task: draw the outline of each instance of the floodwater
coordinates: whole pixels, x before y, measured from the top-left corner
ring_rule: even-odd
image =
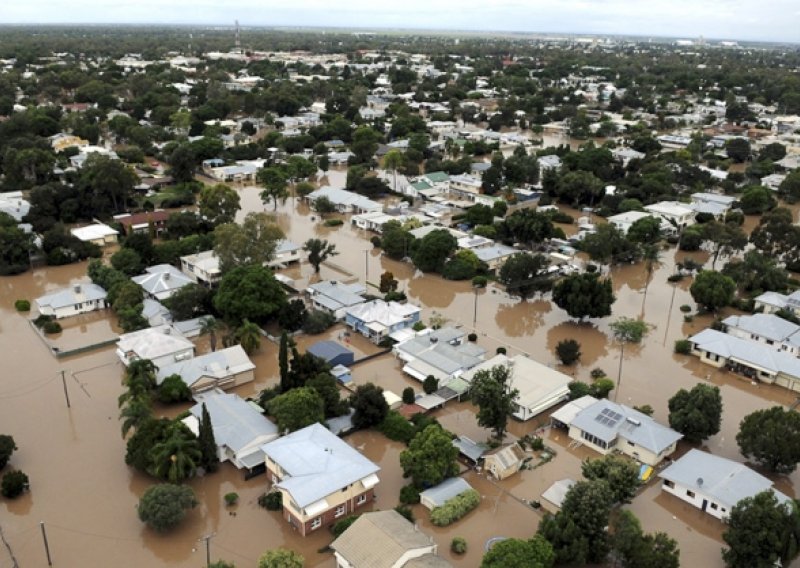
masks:
[[[284,545],[304,553],[308,566],[332,566],[331,554],[316,552],[331,542],[330,533],[323,530],[305,539],[298,537],[278,515],[257,507],[256,498],[267,489],[264,476],[246,481],[228,464],[217,473],[191,482],[201,503],[175,532],[163,537],[150,532],[137,519],[135,507],[140,496],[154,481],[129,469],[124,463],[125,444],[120,435],[116,401],[121,389],[122,368],[111,347],[56,361],[28,323],[28,315],[14,312],[13,301],[32,298],[85,279],[85,263],[41,269],[0,280],[0,432],[13,434],[19,448],[10,465],[25,471],[31,479],[31,493],[15,501],[0,500],[0,526],[20,566],[42,566],[46,562],[38,522],[45,523],[55,566],[201,566],[205,561],[204,536],[210,535],[211,557],[251,567],[264,550]],[[720,433],[706,441],[702,448],[729,458],[742,459],[734,439],[742,416],[776,404],[791,405],[796,397],[780,388],[753,384],[730,373],[701,364],[696,358],[673,354],[674,341],[703,329],[712,319],[703,316],[686,323],[680,305],[694,305],[688,290],[690,279],[674,284],[666,282],[677,261],[687,256],[707,262],[707,253],[676,253],[674,248],[665,250],[649,278],[643,265],[618,266],[608,270],[617,299],[613,317],[584,323],[575,322],[544,296],[521,302],[493,284],[475,294],[468,282],[450,282],[415,271],[412,266],[383,257],[368,241],[372,234],[352,227],[325,228],[304,204],[291,198],[274,213],[288,238],[299,244],[312,237],[330,239],[341,253],[331,261],[359,280],[377,283],[382,271],[391,271],[412,302],[422,307],[425,322],[434,314],[475,333],[489,356],[501,345],[513,353],[523,353],[585,381],[598,366],[616,380],[621,349],[611,338],[608,322],[615,317],[642,317],[652,326],[641,346],[626,346],[620,388],[611,394],[624,404],[653,406],[656,420],[667,422],[667,400],[678,390],[706,381],[721,388],[725,410]],[[459,566],[477,566],[485,541],[494,536],[527,537],[535,532],[541,514],[520,501],[535,499],[553,480],[578,477],[585,450],[569,448],[564,433],[550,431],[545,439],[558,453],[551,462],[497,485],[471,471],[464,475],[485,496],[480,508],[449,528],[431,528],[425,509],[413,508],[421,528],[439,543],[441,554]],[[664,530],[679,541],[684,565],[721,566],[721,526],[662,493],[654,482],[631,505],[647,531]],[[383,467],[374,508],[393,508],[403,481],[397,458],[403,447],[371,432],[359,432],[346,439]],[[373,381],[399,394],[406,385],[420,391],[421,384],[401,374],[399,363],[389,354],[355,367],[354,384]],[[480,441],[489,434],[477,424],[471,404],[453,402],[435,414],[448,429]],[[241,387],[237,393],[246,397],[277,381],[277,345],[265,339],[253,359],[257,366],[255,382]],[[101,316],[93,315],[67,322],[63,337],[80,344],[119,331]],[[558,366],[553,347],[565,337],[581,343],[582,361],[567,369]],[[243,211],[273,211],[260,202],[257,188],[242,188]],[[511,421],[509,439],[535,432],[546,420],[542,417],[525,423]],[[318,277],[305,266],[293,270],[299,280],[340,277],[340,270],[325,268]],[[450,557],[449,544],[453,536],[465,536],[471,548],[463,558]],[[776,479],[781,490],[796,496],[797,473]],[[321,336],[297,338],[301,347],[323,338],[341,340],[339,327]],[[359,355],[373,353],[374,347],[360,337],[351,337],[351,345]],[[238,491],[241,503],[229,511],[223,504],[223,494]],[[59,371],[64,370],[72,408],[67,408]],[[13,566],[6,549],[0,545],[0,568]],[[208,351],[207,338],[197,340],[199,353]],[[186,406],[163,410],[172,417]],[[327,176],[340,179],[344,172],[330,171]]]

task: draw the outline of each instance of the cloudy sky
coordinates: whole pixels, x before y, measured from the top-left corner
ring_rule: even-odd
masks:
[[[399,27],[406,28],[474,30],[497,30],[564,33],[627,34],[694,38],[701,35],[707,38],[800,42],[800,1],[796,0],[404,0],[400,2],[387,2],[379,0],[347,0],[338,3],[328,0],[2,0],[0,23],[141,23],[230,25],[235,18],[243,25],[288,26],[327,26],[373,28]]]

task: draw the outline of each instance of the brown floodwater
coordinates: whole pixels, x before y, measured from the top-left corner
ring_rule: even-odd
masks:
[[[26,274],[0,279],[0,432],[12,434],[20,448],[10,463],[30,475],[31,492],[16,501],[0,500],[0,526],[21,567],[46,565],[38,522],[45,522],[56,566],[201,566],[205,562],[204,535],[210,535],[211,556],[250,567],[264,550],[284,545],[304,553],[308,566],[332,566],[331,554],[317,552],[332,540],[327,530],[301,539],[275,514],[257,507],[256,498],[267,489],[263,476],[246,481],[228,464],[216,474],[191,481],[201,503],[175,532],[161,537],[144,528],[136,516],[135,504],[152,481],[124,465],[125,444],[120,434],[116,399],[121,392],[122,369],[112,346],[57,361],[27,321],[29,316],[13,311],[14,299],[30,299],[85,279],[86,263],[61,267],[40,268]],[[712,319],[704,315],[686,323],[680,305],[695,305],[688,290],[690,278],[673,285],[666,281],[677,261],[688,256],[705,263],[708,253],[676,253],[674,248],[665,250],[649,278],[643,265],[618,266],[608,270],[616,297],[613,317],[584,323],[574,321],[544,296],[521,302],[493,284],[476,295],[468,283],[449,282],[384,257],[368,241],[372,234],[349,226],[326,229],[305,205],[290,199],[274,213],[288,238],[299,244],[312,237],[330,239],[340,253],[332,262],[344,270],[327,267],[316,277],[307,266],[288,269],[299,280],[354,277],[376,283],[382,271],[391,271],[413,303],[421,305],[425,322],[435,314],[478,335],[478,341],[490,355],[501,345],[512,353],[526,353],[542,363],[558,366],[553,349],[560,340],[572,337],[581,343],[582,359],[577,365],[561,370],[585,381],[597,366],[616,379],[621,349],[611,338],[608,322],[615,317],[643,317],[652,327],[640,346],[626,346],[617,401],[631,405],[651,404],[657,420],[667,422],[667,400],[678,390],[705,381],[720,387],[725,409],[720,433],[706,441],[704,448],[718,455],[742,460],[734,438],[743,415],[777,404],[792,405],[795,396],[779,388],[753,384],[733,374],[701,364],[696,358],[673,354],[673,341],[704,329]],[[554,460],[497,485],[470,471],[465,476],[484,495],[480,508],[449,528],[430,527],[427,511],[418,506],[413,510],[422,529],[437,540],[442,554],[458,566],[477,566],[486,539],[496,536],[526,537],[534,533],[541,515],[521,501],[537,498],[552,481],[566,477],[578,478],[585,449],[570,449],[564,432],[549,431],[546,442],[557,451]],[[631,505],[647,531],[664,530],[679,541],[684,565],[721,566],[721,525],[663,494],[654,482]],[[382,466],[375,507],[383,509],[396,505],[399,489],[404,483],[397,459],[403,446],[370,432],[359,432],[346,439]],[[420,391],[420,383],[403,375],[399,363],[389,354],[354,367],[354,384],[372,381],[398,393],[408,385]],[[81,344],[119,332],[109,318],[94,314],[65,322],[65,332],[53,340]],[[470,403],[451,402],[435,414],[449,430],[480,440],[489,436],[477,423]],[[246,397],[277,381],[277,345],[265,339],[254,357],[257,380],[238,389]],[[272,210],[261,203],[257,188],[241,188],[244,212]],[[533,433],[547,417],[523,423],[511,421],[508,439]],[[471,549],[463,558],[450,557],[449,543],[453,536],[465,536]],[[776,479],[781,490],[795,496],[798,473]],[[351,346],[360,356],[376,349],[361,337],[352,337]],[[337,327],[322,336],[297,338],[301,348],[323,338],[339,340]],[[225,492],[239,492],[241,503],[231,510],[222,505]],[[66,408],[60,372],[64,369],[72,408]],[[0,545],[0,568],[13,565],[5,548]],[[331,183],[342,182],[344,171],[330,171]],[[186,406],[157,410],[174,417]],[[206,337],[197,341],[200,354],[209,350]]]

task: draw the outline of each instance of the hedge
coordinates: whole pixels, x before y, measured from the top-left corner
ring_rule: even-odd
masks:
[[[480,493],[476,490],[470,489],[449,500],[443,505],[439,507],[435,507],[431,512],[431,522],[436,526],[445,526],[449,525],[463,517],[468,513],[479,505],[481,500]]]

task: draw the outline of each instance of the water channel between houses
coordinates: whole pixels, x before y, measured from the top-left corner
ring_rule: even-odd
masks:
[[[19,448],[11,462],[31,478],[31,492],[16,501],[0,500],[0,525],[20,567],[46,566],[39,522],[45,521],[55,566],[204,566],[205,536],[210,535],[211,559],[225,559],[239,566],[254,566],[262,551],[282,545],[300,551],[310,566],[334,566],[331,553],[318,552],[332,541],[326,529],[302,539],[278,515],[259,508],[255,500],[267,489],[265,476],[245,481],[236,469],[227,464],[216,474],[190,481],[201,504],[176,531],[162,537],[145,528],[135,515],[138,498],[154,481],[130,469],[124,464],[125,444],[121,436],[116,399],[121,392],[122,368],[112,346],[57,360],[29,323],[27,315],[14,312],[15,299],[30,299],[85,279],[86,263],[42,269],[0,280],[0,432],[13,434]],[[499,345],[555,367],[554,346],[562,339],[573,338],[581,342],[582,360],[576,367],[561,370],[586,381],[592,368],[600,367],[616,379],[620,349],[610,338],[607,320],[579,325],[546,298],[520,302],[493,285],[475,294],[468,282],[450,282],[416,272],[411,265],[389,260],[369,244],[370,235],[347,224],[338,228],[325,228],[305,205],[290,199],[275,212],[286,237],[299,244],[312,237],[332,240],[340,253],[332,260],[362,281],[377,283],[382,271],[391,271],[412,302],[423,307],[423,320],[436,313],[478,335],[478,341],[491,355]],[[616,267],[609,272],[617,298],[613,316],[643,317],[652,327],[643,344],[627,347],[617,401],[630,405],[651,404],[656,420],[667,423],[667,400],[678,390],[704,381],[721,387],[724,405],[722,430],[702,446],[717,455],[741,460],[735,437],[741,417],[757,409],[792,404],[796,398],[785,390],[751,383],[732,374],[703,365],[695,358],[673,354],[673,341],[699,331],[712,322],[708,316],[686,323],[678,307],[692,303],[688,279],[673,285],[666,280],[685,253],[664,250],[644,294],[648,274],[642,264]],[[480,509],[446,529],[431,527],[426,511],[417,506],[414,511],[421,528],[438,542],[441,554],[458,566],[478,566],[486,539],[496,536],[525,537],[534,533],[542,514],[521,502],[536,499],[554,480],[580,477],[580,461],[592,455],[584,448],[571,448],[564,432],[546,431],[546,444],[557,452],[554,460],[496,485],[472,470],[464,475],[484,496]],[[641,519],[645,531],[664,530],[680,542],[682,566],[721,566],[722,525],[662,492],[654,481],[629,506]],[[358,432],[345,439],[383,467],[373,509],[395,507],[400,487],[406,483],[399,468],[400,445],[372,432]],[[373,381],[399,394],[404,386],[421,386],[400,372],[401,365],[389,354],[354,368],[354,384]],[[72,347],[102,340],[119,331],[107,315],[74,317],[54,343]],[[451,403],[435,415],[450,430],[482,441],[488,434],[476,424],[473,408],[467,403]],[[256,357],[256,381],[236,391],[246,397],[277,381],[277,346],[265,340]],[[272,211],[261,203],[257,188],[242,188],[243,211]],[[517,436],[535,432],[547,419],[543,416],[525,423],[511,422],[510,435]],[[290,275],[303,281],[342,277],[326,267],[318,277],[305,265]],[[448,546],[455,535],[467,538],[470,549],[463,557],[452,556]],[[779,489],[794,496],[798,473],[776,479]],[[224,507],[223,494],[238,491],[241,503],[231,509]],[[60,372],[64,369],[72,408],[66,408]],[[358,336],[350,344],[359,352],[368,353],[371,347]],[[5,548],[0,545],[0,568],[13,566]],[[186,407],[156,410],[173,417]],[[198,354],[209,351],[206,340],[198,340]],[[302,348],[320,338],[300,338]],[[696,260],[707,261],[705,253],[692,253]],[[341,177],[343,172],[329,172],[329,178]]]

